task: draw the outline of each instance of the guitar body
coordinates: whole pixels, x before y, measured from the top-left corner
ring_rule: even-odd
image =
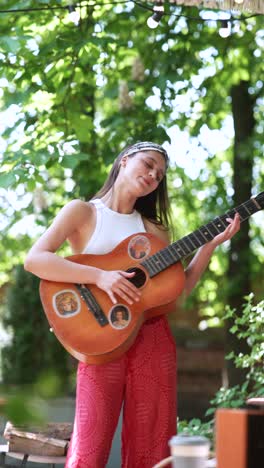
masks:
[[[92,301],[97,304],[94,311],[92,306],[87,304],[81,289],[74,284],[41,280],[40,287],[40,297],[48,320],[56,336],[69,353],[82,362],[94,364],[101,364],[118,358],[132,345],[143,322],[150,318],[172,311],[175,306],[175,301],[184,288],[185,277],[183,268],[180,262],[175,263],[151,278],[146,268],[142,265],[143,261],[165,247],[164,243],[154,235],[147,233],[139,233],[131,236],[124,240],[111,252],[105,255],[97,255],[83,254],[66,257],[70,261],[107,270],[123,270],[136,269],[136,275],[139,279],[139,284],[134,283],[141,291],[141,300],[131,305],[117,296],[118,304],[114,305],[106,293],[92,284],[88,285],[82,285],[86,292],[88,287],[89,294],[88,301]]]

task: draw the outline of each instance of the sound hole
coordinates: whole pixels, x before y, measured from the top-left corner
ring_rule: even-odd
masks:
[[[126,271],[130,273],[131,272],[135,272],[135,275],[131,278],[128,280],[131,282],[138,288],[142,287],[145,284],[146,280],[146,275],[144,271],[139,268],[135,267],[133,267],[126,270]]]

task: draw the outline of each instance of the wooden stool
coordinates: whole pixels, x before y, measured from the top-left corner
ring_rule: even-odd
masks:
[[[0,445],[0,464],[1,468],[4,467],[8,467],[5,462],[7,457],[9,457],[21,460],[20,467],[26,467],[27,462],[31,462],[45,464],[50,464],[51,468],[55,468],[55,464],[62,464],[64,465],[66,460],[66,456],[47,456],[33,455],[16,452],[9,452],[8,444],[4,445]]]
[[[6,466],[6,467],[10,466],[5,464],[6,458],[7,457],[15,458],[18,460],[22,460],[20,466],[23,467],[27,465],[27,462],[41,463],[45,463],[50,464],[52,468],[55,468],[55,464],[65,464],[66,459],[66,455],[65,457],[51,457],[42,455],[30,455],[26,453],[13,452],[9,452],[7,443],[6,445],[0,445],[0,464],[1,468]]]
[[[65,464],[68,446],[72,431],[72,423],[49,423],[44,426],[46,427],[14,427],[11,422],[7,422],[4,433],[4,437],[9,441],[6,445],[0,445],[0,466],[6,466],[6,458],[9,457],[21,460],[20,466],[25,467],[29,461],[30,462],[49,464],[54,468],[55,468],[55,464]]]

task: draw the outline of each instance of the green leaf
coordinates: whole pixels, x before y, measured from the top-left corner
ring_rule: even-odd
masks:
[[[16,178],[14,173],[12,172],[8,172],[6,173],[0,173],[0,187],[7,189],[11,187],[16,181]]]
[[[32,179],[28,179],[27,183],[27,187],[30,192],[33,192],[34,191],[36,187],[36,183],[35,179],[31,178]]]
[[[76,155],[66,155],[65,157],[64,155],[60,163],[62,167],[67,168],[73,169],[77,166],[79,162],[77,157],[74,156]]]
[[[3,48],[1,49],[5,52],[10,52],[14,54],[16,54],[19,50],[21,47],[21,45],[18,39],[18,38],[7,37],[3,37],[2,35],[0,44],[0,49]]]

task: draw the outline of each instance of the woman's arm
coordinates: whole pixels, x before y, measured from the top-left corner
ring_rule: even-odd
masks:
[[[230,224],[225,230],[225,231],[216,236],[213,240],[207,243],[202,247],[198,250],[196,254],[188,266],[185,271],[186,278],[185,283],[185,287],[183,295],[185,298],[189,295],[196,285],[209,263],[212,255],[216,247],[227,240],[231,239],[240,228],[240,221],[239,216],[240,215],[236,214],[234,219],[228,218],[227,220]],[[169,235],[168,231],[161,226],[156,225],[147,220],[143,220],[147,231],[152,233],[161,238],[167,244],[169,244]]]
[[[90,223],[90,227],[87,231],[88,236],[93,232],[95,225],[95,218],[92,206],[79,200],[75,200],[70,202],[62,209],[54,220],[52,224],[33,246],[27,255],[24,266],[26,270],[34,274],[42,279],[53,281],[74,283],[95,284],[108,294],[113,303],[117,303],[116,293],[130,304],[134,301],[139,300],[140,292],[128,279],[134,276],[134,273],[129,273],[121,271],[107,271],[91,266],[83,265],[72,262],[59,256],[55,253],[62,244],[67,240],[78,237],[78,232],[80,232],[84,224]]]
[[[226,220],[230,223],[223,233],[221,233],[214,238],[214,239],[203,246],[198,251],[188,266],[185,271],[186,276],[185,291],[185,296],[188,296],[194,288],[208,265],[212,255],[216,247],[227,240],[231,239],[236,233],[240,228],[240,221],[239,216],[240,215],[236,214],[233,220],[229,218]]]
[[[96,268],[82,265],[71,262],[59,256],[55,253],[64,242],[72,237],[79,230],[84,219],[92,220],[92,210],[90,206],[79,200],[74,200],[65,205],[54,220],[52,224],[33,246],[27,255],[24,266],[26,270],[34,274],[42,279],[47,279],[52,281],[71,282],[81,282],[79,283],[95,282],[98,273]]]

